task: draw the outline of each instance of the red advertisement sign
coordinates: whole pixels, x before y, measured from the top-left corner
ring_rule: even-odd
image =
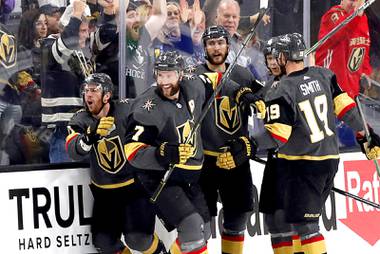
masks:
[[[380,186],[379,177],[377,174],[374,161],[360,160],[356,161],[344,161],[344,172],[345,190],[353,194],[376,203],[379,203],[379,198],[380,194],[379,187]],[[350,198],[346,198],[346,202],[347,218],[339,220],[372,246],[380,239],[380,210],[373,207],[354,200]]]

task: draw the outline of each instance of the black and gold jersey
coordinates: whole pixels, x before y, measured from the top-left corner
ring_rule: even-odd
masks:
[[[279,146],[278,157],[290,160],[319,160],[339,158],[339,152],[335,126],[336,115],[340,118],[356,109],[356,104],[347,94],[342,91],[336,81],[335,74],[325,68],[313,67],[308,67],[285,76],[281,79],[276,88],[266,95],[266,102],[267,110],[265,127]],[[353,115],[357,122],[358,115],[356,110]]]
[[[262,84],[255,80],[251,73],[243,67],[236,65],[232,71],[230,78],[222,88],[220,92],[216,97],[212,106],[205,118],[202,125],[202,137],[206,156],[207,155],[215,156],[222,151],[228,141],[241,136],[248,135],[248,116],[250,113],[250,109],[242,105],[238,105],[235,98],[238,90],[242,87],[248,87],[254,92],[258,91],[262,88]],[[207,63],[197,66],[194,72],[200,75],[217,74],[207,67]],[[216,88],[218,80],[213,80],[213,83],[205,82],[206,96],[209,99]]]
[[[8,80],[16,71],[17,73],[17,45],[15,36],[10,33],[4,26],[0,24],[0,84],[8,84]]]
[[[201,114],[203,104],[205,100],[204,87],[201,80],[195,76],[181,80],[180,87],[180,94],[178,100],[171,100],[167,99],[161,95],[157,87],[153,87],[149,89],[144,93],[136,98],[133,104],[133,112],[128,119],[127,142],[125,149],[127,157],[131,165],[139,169],[149,170],[153,170],[162,172],[166,170],[157,160],[155,155],[158,148],[163,142],[174,143],[191,143],[195,148],[193,155],[185,164],[175,164],[176,177],[181,179],[172,179],[178,181],[192,182],[197,180],[203,163],[203,148],[199,129],[194,135],[190,136],[193,131],[194,124]]]
[[[69,153],[73,159],[80,160],[88,158],[90,162],[92,183],[97,186],[105,189],[122,187],[130,184],[134,182],[133,175],[130,169],[124,149],[126,134],[127,117],[130,111],[130,104],[128,100],[124,100],[119,102],[111,102],[110,113],[109,111],[108,116],[113,116],[115,119],[114,127],[110,133],[110,134],[102,138],[92,145],[91,149],[87,153],[82,149],[83,143],[81,139],[89,126],[97,120],[86,110],[81,110],[74,115],[70,121],[68,128],[69,134],[66,140],[66,146]]]

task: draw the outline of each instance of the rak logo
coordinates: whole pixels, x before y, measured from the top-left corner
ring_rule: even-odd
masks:
[[[16,44],[15,37],[10,35],[9,35],[3,31],[0,30],[0,62],[1,64],[4,68],[8,69],[12,67],[16,64],[17,51],[16,50]]]
[[[379,199],[380,193],[379,189],[380,183],[376,171],[375,165],[373,161],[362,160],[358,161],[344,161],[344,168],[346,191],[353,194],[361,197],[372,202],[379,203]],[[346,208],[347,214],[346,218],[339,220],[373,247],[379,239],[380,241],[380,211],[373,207],[362,203],[351,198],[346,197]]]
[[[179,143],[186,143],[191,144],[194,148],[195,146],[194,153],[193,152],[192,156],[196,156],[195,155],[197,151],[196,138],[197,133],[192,134],[192,131],[194,126],[194,122],[190,120],[188,120],[183,124],[176,127],[178,136],[179,138]],[[193,135],[190,138],[189,136],[189,135]],[[189,137],[190,139],[188,142]]]
[[[215,117],[216,125],[222,130],[227,133],[231,135],[235,133],[236,131],[240,129],[241,125],[241,120],[240,113],[239,109],[237,105],[232,106],[228,97],[224,96],[215,100]]]
[[[348,69],[352,72],[356,72],[361,66],[365,56],[365,49],[364,47],[361,47],[357,48],[353,48],[348,62]]]
[[[105,138],[99,141],[97,145],[95,150],[98,163],[99,166],[108,173],[115,174],[121,170],[126,162],[125,154],[124,153],[122,144],[119,136],[109,138]]]

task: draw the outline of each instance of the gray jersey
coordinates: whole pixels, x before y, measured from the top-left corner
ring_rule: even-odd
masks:
[[[169,100],[161,95],[157,87],[152,87],[136,99],[133,106],[133,112],[128,121],[128,134],[127,139],[126,152],[128,159],[133,166],[139,169],[161,171],[168,170],[157,161],[156,152],[161,143],[165,142],[172,143],[185,143],[193,129],[195,121],[199,118],[205,98],[203,82],[197,77],[194,76],[190,79],[181,80],[179,100]],[[181,172],[183,176],[181,180],[188,181],[192,181],[198,178],[203,161],[203,148],[199,129],[190,140],[190,143],[196,148],[192,157],[184,164],[175,164],[176,172]]]
[[[130,105],[126,99],[120,102],[112,102],[108,116],[113,116],[115,119],[115,128],[106,136],[98,141],[90,147],[86,146],[83,142],[82,139],[89,126],[97,120],[89,112],[82,110],[75,114],[70,121],[68,127],[70,134],[66,140],[66,144],[70,157],[76,160],[82,160],[88,156],[90,160],[91,174],[92,183],[101,188],[116,188],[128,185],[134,182],[133,176],[123,148],[125,142],[126,132],[126,120],[130,109]]]
[[[251,110],[243,105],[238,105],[236,102],[236,95],[239,89],[243,87],[249,87],[254,92],[260,90],[262,86],[259,82],[257,82],[249,71],[240,66],[236,65],[232,71],[230,78],[223,87],[218,95],[217,95],[211,108],[207,114],[202,124],[202,138],[206,156],[207,155],[216,155],[220,152],[222,152],[228,141],[235,139],[239,137],[248,135],[248,116]],[[207,64],[201,64],[195,70],[195,74],[216,75],[217,73],[208,69]],[[217,79],[212,82],[205,82],[206,98],[210,98],[216,87]]]
[[[324,68],[314,67],[309,67],[283,77],[278,84],[276,89],[272,89],[266,96],[267,114],[265,127],[269,132],[274,140],[280,145],[279,150],[278,157],[290,160],[297,160],[301,159],[310,160],[322,160],[326,159],[339,158],[339,152],[335,126],[335,114],[340,118],[356,107],[354,101],[347,96],[347,94],[342,92],[336,81],[335,75],[330,71]]]

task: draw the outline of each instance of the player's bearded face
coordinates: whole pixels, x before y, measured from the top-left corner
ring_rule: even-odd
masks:
[[[210,39],[206,41],[206,46],[205,48],[208,59],[207,59],[211,64],[215,65],[219,65],[224,63],[227,57],[228,53],[228,46],[227,42],[225,38],[221,37],[221,38]]]
[[[160,91],[163,96],[169,99],[176,99],[178,95],[179,91],[179,79],[180,75],[178,71],[177,71],[171,70],[173,71],[158,71],[157,76],[157,84]]]

